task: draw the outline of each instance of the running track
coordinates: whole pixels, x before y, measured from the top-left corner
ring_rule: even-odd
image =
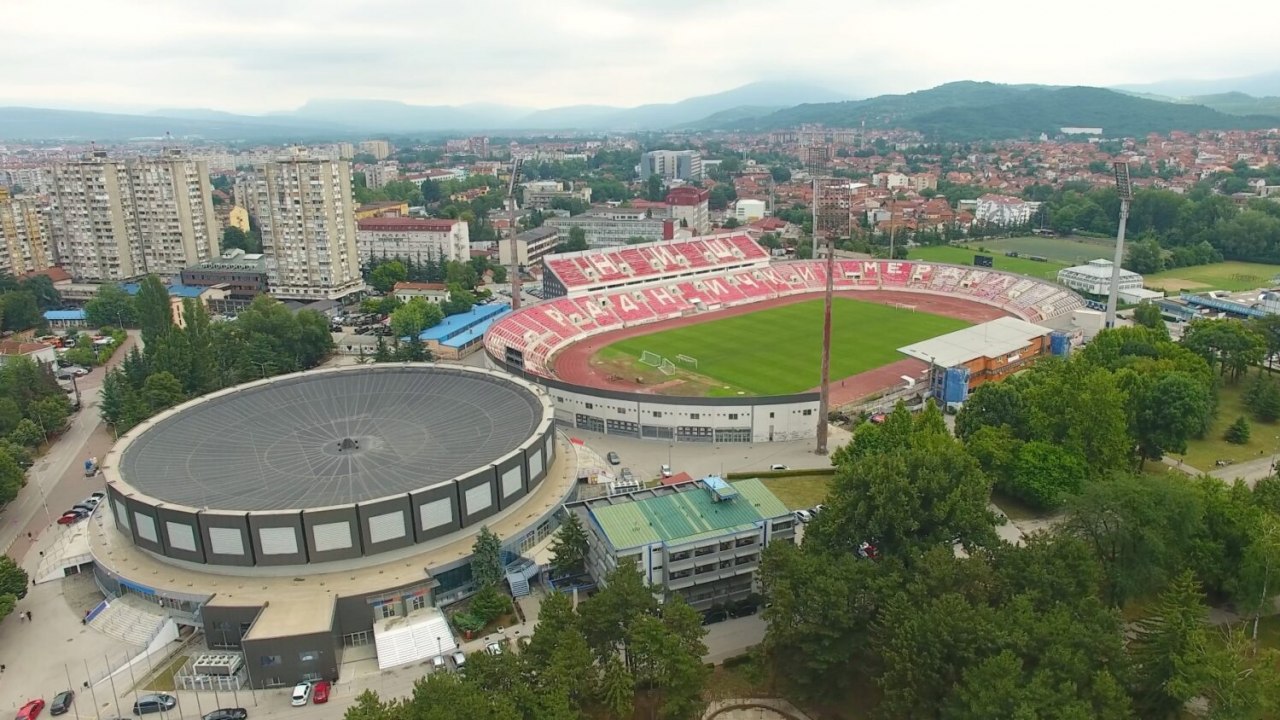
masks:
[[[567,382],[588,387],[628,392],[653,393],[653,388],[624,380],[612,379],[591,366],[590,359],[601,349],[622,339],[646,335],[673,328],[696,324],[814,299],[822,296],[816,292],[754,303],[722,310],[631,327],[604,333],[573,344],[556,354],[550,364],[556,376]],[[966,299],[899,291],[858,290],[836,292],[837,296],[884,304],[913,305],[919,311],[960,319],[973,323],[984,322],[1010,314],[997,308]],[[903,374],[919,378],[926,368],[926,363],[915,359],[907,358],[896,362],[843,379],[832,379],[831,406],[836,407],[896,385]]]

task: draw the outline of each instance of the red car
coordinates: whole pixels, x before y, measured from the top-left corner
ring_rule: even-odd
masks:
[[[326,680],[321,680],[314,683],[312,693],[312,704],[319,704],[325,703],[329,700],[330,682]]]
[[[15,720],[35,720],[38,716],[45,706],[45,700],[37,698],[29,701],[21,707],[15,717]]]
[[[68,510],[56,520],[57,524],[64,525],[74,524],[87,516],[87,514],[81,511],[75,510]]]

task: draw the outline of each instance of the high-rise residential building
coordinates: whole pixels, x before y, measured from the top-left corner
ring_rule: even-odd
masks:
[[[695,234],[704,234],[709,232],[711,228],[709,209],[709,191],[691,186],[682,186],[671,189],[667,194],[665,201],[669,208],[670,216]]]
[[[0,187],[0,273],[16,276],[50,267],[52,263],[50,258],[40,210],[31,199],[11,197],[7,188]]]
[[[178,275],[184,267],[217,256],[220,245],[206,161],[190,158],[178,150],[168,150],[160,156],[123,160],[108,158],[106,152],[96,151],[80,159],[55,166],[50,220],[51,238],[59,264],[78,281],[118,281],[150,273],[172,277]]]
[[[360,271],[350,163],[308,156],[305,152],[295,151],[292,155],[256,166],[249,194],[250,210],[259,222],[263,252],[266,256],[269,289],[272,294],[283,299],[336,299],[360,290],[363,284]]]
[[[686,181],[701,180],[703,176],[702,160],[700,154],[694,151],[679,151],[662,150],[646,152],[642,155],[640,166],[640,180],[647,180],[650,175],[658,175],[667,180],[681,180]]]
[[[391,152],[391,146],[389,142],[385,140],[368,140],[360,142],[358,147],[360,152],[370,154],[377,160],[382,160],[390,156]]]

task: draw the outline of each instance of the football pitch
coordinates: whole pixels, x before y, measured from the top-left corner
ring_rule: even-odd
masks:
[[[646,382],[663,382],[681,386],[681,394],[719,395],[779,395],[806,391],[819,385],[823,300],[808,300],[750,313],[704,322],[622,340],[600,350],[592,364],[602,364],[623,377],[643,376]],[[896,348],[970,326],[966,321],[896,307],[837,297],[833,304],[831,376],[834,381],[904,359]],[[646,352],[663,357],[674,365],[675,375],[664,376],[656,368],[639,362]],[[677,356],[696,359],[696,366]]]

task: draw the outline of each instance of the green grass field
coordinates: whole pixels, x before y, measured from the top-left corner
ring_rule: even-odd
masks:
[[[697,358],[697,371],[681,366],[681,378],[696,375],[706,380],[703,394],[718,396],[742,394],[759,395],[787,394],[805,391],[819,384],[823,301],[811,300],[673,329],[620,341],[601,350],[596,359],[623,377],[643,373],[654,379],[652,369],[637,362],[644,351],[654,352],[677,364],[677,354]],[[836,297],[833,307],[833,346],[831,362],[831,378],[844,378],[903,359],[897,348],[969,326],[965,321],[889,306]]]
[[[1097,258],[1112,258],[1114,251],[1114,240],[1073,236],[1062,237],[1021,236],[1020,237],[977,240],[967,246],[972,247],[982,246],[1001,256],[1007,251],[1016,251],[1022,254],[1046,257],[1052,262],[1067,265],[1082,264]]]
[[[1022,258],[1011,258],[1003,255],[1003,250],[997,252],[987,247],[990,252],[980,253],[976,244],[972,246],[932,246],[912,248],[909,252],[908,259],[918,261],[954,264],[959,265],[973,265],[974,254],[987,254],[992,256],[994,269],[1044,279],[1053,279],[1062,267],[1066,267],[1066,263],[1058,262],[1040,262]]]
[[[1280,274],[1280,266],[1256,263],[1229,261],[1220,263],[1167,270],[1160,273],[1145,276],[1145,286],[1152,288],[1160,288],[1172,293],[1182,290],[1194,291],[1203,290],[1220,290],[1235,291],[1248,290],[1270,285],[1273,278]]]
[[[807,509],[826,501],[832,479],[831,475],[803,475],[783,477],[762,478],[761,482],[791,510]]]

